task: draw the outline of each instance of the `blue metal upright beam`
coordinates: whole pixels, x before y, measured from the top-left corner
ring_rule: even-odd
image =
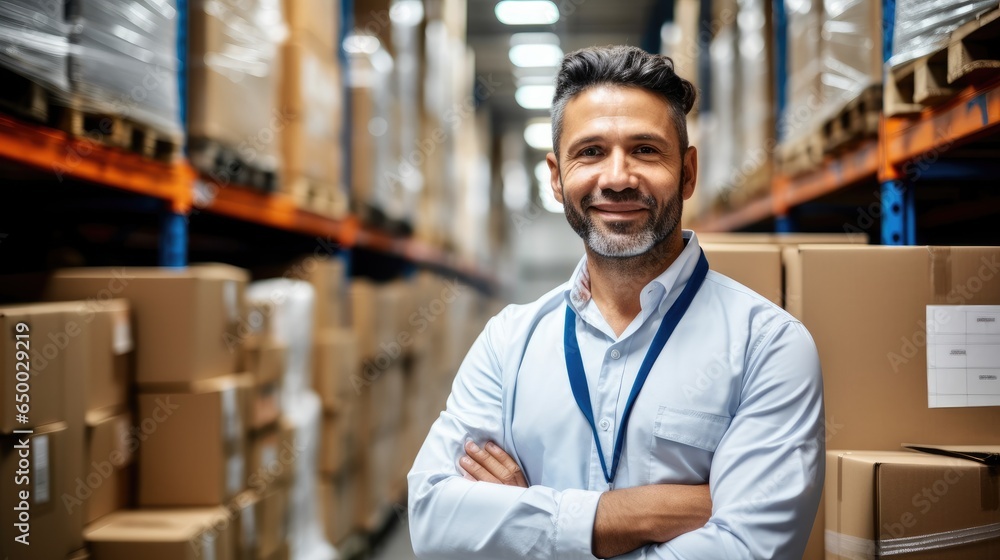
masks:
[[[796,230],[795,220],[789,215],[784,215],[775,217],[775,232],[783,234],[794,233]]]
[[[787,34],[787,18],[784,0],[772,0],[772,19],[774,38],[774,49],[773,58],[774,62],[775,114],[775,139],[782,140],[783,121],[787,104],[787,83],[788,79],[787,62],[788,47]]]
[[[160,254],[159,265],[166,267],[182,267],[188,264],[187,250],[188,246],[188,225],[187,216],[169,210],[164,212],[161,222],[162,226],[160,238]]]
[[[905,182],[897,180],[883,182],[881,186],[881,243],[885,245],[916,245],[915,209],[913,189],[908,187]]]

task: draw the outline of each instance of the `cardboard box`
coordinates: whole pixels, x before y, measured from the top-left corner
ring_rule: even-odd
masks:
[[[280,168],[280,132],[292,117],[282,113],[279,104],[279,90],[282,78],[280,41],[284,38],[284,21],[270,13],[262,13],[266,7],[263,3],[226,0],[219,2],[196,0],[190,4],[188,31],[189,42],[187,134],[194,141],[206,139],[236,151],[243,160],[257,169],[276,171]],[[232,177],[219,177],[227,183]]]
[[[830,560],[885,557],[928,560],[963,558],[1000,558],[1000,540],[995,531],[974,531],[1000,523],[1000,475],[996,469],[972,461],[903,451],[827,451],[826,558]]]
[[[66,560],[90,560],[90,555],[88,549],[80,549],[66,556]]]
[[[333,329],[343,328],[348,325],[348,296],[347,289],[349,280],[346,275],[346,265],[343,258],[322,254],[308,256],[293,264],[290,270],[293,278],[308,281],[314,287],[315,301],[315,320],[314,327],[317,332]],[[334,251],[332,246],[324,246],[325,251]]]
[[[375,333],[376,329],[376,314],[375,301],[376,287],[371,281],[364,279],[355,279],[350,283],[349,294],[351,309],[351,323],[352,329],[357,336],[357,345],[359,358],[364,359],[374,357],[377,352],[377,345]]]
[[[285,486],[277,486],[261,497],[256,509],[258,533],[258,553],[260,557],[269,557],[277,552],[286,539],[287,533],[289,498],[289,488]]]
[[[698,232],[697,236],[700,244],[712,243],[731,244],[762,244],[777,245],[782,247],[789,246],[820,244],[855,244],[868,245],[869,237],[863,233],[828,234],[824,233],[792,233],[788,234],[774,233],[722,233],[710,232],[702,233]]]
[[[261,385],[276,381],[280,381],[283,377],[286,368],[287,346],[279,343],[268,337],[261,340],[256,344],[245,348],[243,370],[253,374],[256,384]]]
[[[740,283],[779,306],[783,304],[783,276],[781,248],[775,245],[731,244],[703,243],[701,246],[710,264],[711,269]]]
[[[262,492],[274,486],[285,486],[291,483],[293,471],[294,453],[293,440],[294,434],[290,425],[286,423],[280,426],[275,426],[269,430],[255,434],[250,440],[248,466],[248,481],[255,474],[259,475],[257,479],[270,483],[257,485],[250,483],[251,488]]]
[[[238,326],[244,314],[243,295],[248,276],[247,271],[226,265],[200,265],[183,268],[96,268],[64,269],[54,274],[47,288],[47,299],[102,298],[104,293],[129,300],[133,308],[136,340],[136,381],[140,384],[180,382],[190,382],[235,372],[241,341],[237,335]]]
[[[324,413],[323,417],[319,464],[320,472],[332,475],[340,472],[351,460],[355,455],[360,438],[356,432],[357,426],[353,424],[357,417],[355,411],[358,407],[351,404],[334,413]]]
[[[87,373],[76,369],[86,364],[85,358],[89,353],[89,331],[77,316],[74,306],[58,303],[0,307],[0,327],[5,334],[0,342],[0,365],[11,379],[0,386],[0,433],[10,433],[14,430],[35,428],[47,424],[66,421],[66,382],[72,377],[83,377]],[[18,422],[20,412],[25,414],[26,422]]]
[[[785,307],[808,328],[818,347],[824,379],[827,445],[831,447],[872,450],[897,448],[902,441],[937,440],[960,444],[1000,444],[1000,408],[928,409],[925,315],[927,304],[986,304],[1000,302],[1000,247],[933,247],[839,246],[804,245],[784,250],[786,282]],[[823,509],[821,505],[806,558],[822,558]]]
[[[284,0],[283,6],[291,40],[308,40],[314,42],[318,48],[330,53],[335,53],[339,42],[341,3],[336,0]]]
[[[130,368],[131,353],[134,349],[134,343],[129,302],[123,298],[107,301],[97,301],[88,306],[88,311],[93,313],[92,325],[91,360],[87,382],[87,394],[86,413],[102,417],[128,404],[128,396],[131,383]]]
[[[328,541],[336,546],[343,542],[359,525],[357,524],[355,495],[358,491],[358,483],[352,479],[351,473],[346,471],[336,476],[322,476],[319,483],[321,508],[325,535]]]
[[[343,87],[339,69],[333,58],[334,51],[323,52],[307,42],[290,41],[283,45],[283,71],[281,100],[283,113],[291,117],[281,131],[283,167],[286,176],[293,182],[301,175],[314,183],[335,187],[341,184],[340,142]],[[283,185],[282,189],[289,189],[296,195],[295,186]]]
[[[72,426],[64,422],[35,427],[33,434],[15,434],[0,437],[0,500],[4,505],[0,517],[4,530],[4,537],[0,542],[0,557],[16,560],[47,558],[62,558],[83,547],[83,507],[67,507],[63,499],[71,493],[70,483],[81,475],[83,442],[82,425]],[[29,546],[14,541],[25,533]],[[28,463],[28,473],[20,472],[25,470],[22,460]],[[17,526],[26,521],[28,526]]]
[[[252,382],[247,375],[230,375],[194,383],[184,390],[163,390],[138,395],[140,427],[144,439],[139,449],[139,483],[138,504],[143,507],[164,506],[203,506],[223,504],[242,490],[246,482],[245,400],[240,395]]]
[[[247,385],[247,401],[245,426],[252,432],[264,430],[275,425],[281,413],[281,382],[273,381],[262,385]]]
[[[360,362],[358,358],[358,336],[352,331],[345,329],[326,329],[317,333],[314,340],[313,361],[314,372],[313,377],[314,388],[322,400],[324,411],[335,412],[344,406],[343,401],[356,397],[355,385],[362,381],[358,377]]]
[[[109,515],[85,530],[86,539],[94,557],[103,560],[203,560],[207,559],[230,560],[234,558],[231,515],[224,507],[212,508],[120,511]]]
[[[86,453],[84,465],[84,476],[74,481],[75,497],[83,502],[85,524],[89,524],[112,512],[126,508],[130,505],[132,473],[131,467],[134,459],[134,452],[141,442],[131,433],[132,427],[131,414],[126,411],[92,422],[88,421],[86,432]]]

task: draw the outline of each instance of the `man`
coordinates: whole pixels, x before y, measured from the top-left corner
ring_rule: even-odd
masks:
[[[694,87],[674,73],[670,59],[621,46],[586,49],[567,55],[559,73],[552,111],[554,152],[547,155],[553,193],[564,206],[568,222],[584,240],[586,253],[569,281],[530,305],[511,305],[490,321],[459,369],[446,409],[432,427],[408,477],[413,548],[421,558],[566,559],[608,557],[691,559],[801,558],[816,513],[824,472],[822,380],[815,345],[802,324],[755,292],[709,269],[694,233],[679,229],[682,203],[694,193],[698,151],[687,143],[685,116],[694,103]]]

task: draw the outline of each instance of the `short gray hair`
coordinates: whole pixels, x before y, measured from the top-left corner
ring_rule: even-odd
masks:
[[[656,93],[666,100],[671,109],[671,115],[679,136],[681,154],[688,148],[686,116],[695,103],[696,93],[694,85],[675,73],[672,59],[666,56],[650,54],[636,47],[618,45],[601,47],[588,47],[568,54],[564,57],[556,82],[556,87],[551,111],[553,146],[558,160],[563,118],[566,104],[575,96],[594,86],[603,85],[641,88]]]

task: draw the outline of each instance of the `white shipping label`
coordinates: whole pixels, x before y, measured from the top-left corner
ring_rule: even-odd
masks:
[[[950,306],[928,305],[926,309],[928,398],[929,408],[1000,406],[1000,305],[960,305]]]
[[[34,486],[34,504],[39,505],[47,503],[51,500],[51,479],[49,445],[49,435],[36,435],[32,440],[32,455]]]
[[[236,441],[241,437],[242,429],[241,420],[237,404],[237,396],[235,388],[231,387],[221,391],[222,417],[222,437],[224,442],[232,442]]]
[[[114,313],[112,320],[113,325],[112,342],[112,350],[115,355],[120,355],[132,351],[134,346],[130,318],[127,311],[122,310]]]
[[[277,464],[278,456],[278,449],[276,444],[272,444],[264,447],[261,451],[261,466],[266,469],[270,470],[271,465]]]

